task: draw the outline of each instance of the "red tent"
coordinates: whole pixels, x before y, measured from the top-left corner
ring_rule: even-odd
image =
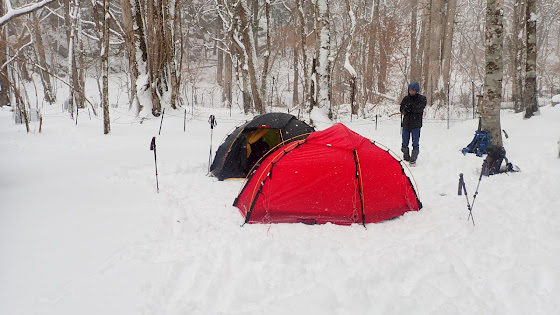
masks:
[[[410,181],[401,164],[387,149],[383,149],[371,141],[352,131],[342,124],[337,124],[325,130],[311,133],[306,139],[290,143],[280,148],[266,158],[250,177],[234,203],[244,217],[246,223],[294,223],[323,224],[329,222],[343,225],[373,223],[396,217],[406,212],[419,210],[422,206]]]

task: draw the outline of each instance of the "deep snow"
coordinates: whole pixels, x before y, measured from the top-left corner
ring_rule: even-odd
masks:
[[[478,182],[482,159],[473,155],[462,156],[460,150],[471,141],[478,122],[472,119],[453,123],[427,121],[422,131],[419,163],[412,171],[424,209],[382,223],[356,226],[285,224],[239,226],[244,220],[232,203],[243,182],[234,180],[220,182],[207,176],[210,141],[209,114],[216,115],[218,125],[213,132],[213,152],[233,126],[249,117],[209,108],[196,108],[193,116],[189,111],[186,132],[183,132],[183,111],[167,112],[159,135],[160,118],[141,122],[122,108],[111,109],[112,132],[103,136],[102,120],[81,112],[77,127],[57,106],[45,107],[42,134],[34,122],[32,134],[26,134],[24,125],[15,125],[7,107],[0,109],[0,144],[3,160],[0,170],[0,314],[438,314],[558,314],[560,310],[560,161],[558,154],[560,106],[541,108],[541,115],[524,121],[521,114],[502,113],[502,126],[510,137],[503,140],[509,158],[522,172],[483,177],[473,211],[476,227],[469,220],[465,196],[457,196],[458,175],[463,172],[471,201]],[[399,152],[400,142],[398,118],[381,120],[377,130],[372,120],[342,118],[342,122],[360,134]],[[156,193],[154,155],[149,146],[152,136],[156,136],[160,193]],[[333,122],[317,120],[318,130],[328,128]]]

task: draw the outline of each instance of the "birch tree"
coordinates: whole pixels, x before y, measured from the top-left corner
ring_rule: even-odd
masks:
[[[345,3],[348,14],[351,24],[349,37],[347,40],[348,43],[346,49],[344,65],[345,69],[347,70],[350,77],[351,97],[351,108],[352,114],[358,114],[358,109],[356,105],[356,83],[357,73],[355,69],[352,65],[350,61],[350,57],[352,53],[352,46],[354,38],[356,27],[356,18],[354,12],[351,7],[350,0],[346,0]]]
[[[259,113],[264,113],[265,109],[264,108],[263,100],[259,86],[259,79],[257,76],[257,61],[258,63],[256,48],[253,35],[253,29],[250,23],[251,22],[247,4],[247,0],[239,0],[235,6],[235,9],[240,21],[240,31],[242,38],[242,45],[239,45],[239,49],[244,50],[244,54],[247,62],[249,81],[252,95],[251,95],[255,110]],[[264,76],[261,80],[265,80]]]
[[[146,50],[142,35],[143,31],[142,25],[138,23],[137,14],[139,16],[138,7],[135,0],[121,0],[122,15],[123,35],[125,43],[126,53],[126,57],[128,61],[129,88],[129,109],[135,109],[137,115],[141,111],[141,105],[138,96],[137,86],[140,68],[143,69],[142,73],[146,73],[145,66],[146,59],[144,56],[145,49]],[[139,88],[143,89],[146,87],[141,87]]]
[[[513,10],[512,33],[511,46],[512,56],[511,76],[512,82],[512,100],[514,104],[514,108],[515,112],[521,112],[523,107],[522,102],[522,98],[524,86],[523,84],[524,70],[522,66],[525,48],[525,27],[526,23],[525,18],[525,0],[514,0]]]
[[[306,20],[303,4],[303,0],[296,0],[296,10],[298,18],[299,34],[301,41],[301,54],[303,69],[303,95],[305,108],[311,108],[313,94],[311,94],[310,81],[311,83],[311,75],[308,62],[307,41],[307,37],[308,35],[306,26],[307,24],[307,18]]]
[[[486,51],[485,55],[486,65],[486,71],[484,89],[484,95],[482,103],[481,124],[481,129],[492,135],[491,143],[498,146],[502,146],[502,142],[500,116],[500,107],[502,96],[503,65],[502,61],[503,49],[503,0],[488,0],[486,11]]]
[[[316,81],[317,82],[316,89],[316,103],[319,108],[331,111],[331,51],[330,16],[330,0],[316,0],[315,8],[316,12],[316,36],[317,52]]]
[[[104,134],[108,134],[110,130],[109,96],[108,82],[109,76],[109,45],[110,41],[109,24],[110,19],[109,8],[109,0],[103,0],[102,5],[102,10],[103,16],[102,21],[102,37],[100,38],[101,48],[101,57],[102,79],[103,83],[102,100],[103,113],[104,129]]]

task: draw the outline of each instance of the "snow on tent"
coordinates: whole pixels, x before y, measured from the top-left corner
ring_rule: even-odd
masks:
[[[216,152],[215,158],[209,171],[220,180],[228,178],[245,178],[248,173],[258,161],[272,149],[282,143],[304,138],[315,129],[292,115],[284,113],[267,113],[255,117],[251,120],[240,126],[227,136]]]
[[[326,130],[314,132],[305,139],[286,144],[269,155],[251,175],[234,203],[245,218],[245,223],[290,223],[323,224],[329,222],[342,225],[374,223],[396,217],[408,211],[418,211],[422,205],[410,180],[401,164],[388,150],[352,131],[342,124],[336,124]]]

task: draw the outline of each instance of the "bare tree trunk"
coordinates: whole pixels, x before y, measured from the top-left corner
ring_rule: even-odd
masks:
[[[448,0],[447,3],[446,24],[444,30],[443,42],[442,53],[442,72],[444,87],[450,82],[451,66],[451,58],[454,30],[456,10],[456,0]],[[444,89],[444,95],[446,96],[448,90]]]
[[[246,52],[248,70],[250,85],[254,106],[256,111],[261,114],[265,112],[262,98],[260,93],[258,80],[256,72],[257,72],[257,59],[255,43],[254,42],[252,29],[250,26],[250,21],[247,8],[247,0],[240,0],[236,5],[236,11],[240,19],[241,25],[241,32],[243,39],[243,48]]]
[[[261,84],[260,93],[263,103],[267,98],[267,85],[269,73],[270,68],[269,63],[271,51],[271,28],[270,19],[271,21],[270,12],[270,1],[265,1],[265,7],[266,29],[266,51],[264,55],[264,60],[261,79]],[[264,104],[263,106],[263,113],[264,111]]]
[[[429,53],[428,71],[425,75],[427,80],[425,90],[428,103],[437,107],[442,105],[443,96],[441,94],[443,88],[443,84],[441,74],[441,48],[443,31],[442,30],[442,18],[441,14],[443,5],[443,0],[431,0],[430,15],[429,44],[428,55]]]
[[[377,36],[379,24],[379,12],[380,0],[373,0],[372,3],[372,14],[370,23],[369,40],[366,69],[365,76],[365,85],[367,89],[367,100],[372,102],[375,89],[373,88],[374,82],[374,75],[377,62],[376,57],[375,49],[377,42]]]
[[[33,14],[33,22],[35,42],[35,48],[37,56],[37,60],[40,67],[39,72],[44,92],[44,100],[51,104],[56,100],[56,96],[52,88],[50,76],[48,70],[48,65],[46,60],[44,44],[43,43],[41,28],[39,23],[39,19],[36,14]]]
[[[110,131],[109,101],[108,77],[109,73],[109,40],[110,36],[109,31],[109,23],[110,19],[109,8],[109,0],[103,0],[103,15],[102,38],[100,39],[102,43],[101,46],[101,62],[103,86],[102,104],[103,108],[104,134],[108,134]]]
[[[492,138],[491,143],[495,145],[502,146],[500,115],[500,108],[502,92],[503,66],[502,60],[503,56],[503,0],[488,0],[486,12],[486,71],[484,89],[484,97],[482,102],[481,125],[481,129],[491,134]]]
[[[231,109],[233,97],[232,92],[233,76],[232,67],[233,69],[232,54],[233,52],[229,53],[224,53],[225,60],[224,61],[224,66],[225,70],[224,77],[225,75],[224,81],[225,99],[227,103],[228,107],[230,107]]]
[[[10,105],[10,98],[9,96],[10,84],[8,80],[8,75],[7,66],[0,70],[0,107]],[[0,66],[5,64],[7,60],[7,37],[8,27],[2,27],[0,31]],[[5,15],[4,1],[0,1],[0,15]]]
[[[296,8],[298,16],[299,28],[299,33],[301,40],[302,61],[303,69],[303,98],[305,103],[305,107],[309,109],[311,106],[313,96],[314,95],[310,93],[311,89],[310,88],[311,74],[309,71],[308,63],[307,46],[307,33],[306,29],[307,21],[305,17],[304,12],[302,0],[296,0]]]
[[[526,13],[525,17],[526,23],[526,47],[527,51],[525,88],[524,95],[524,103],[526,107],[525,118],[529,118],[535,114],[538,110],[537,97],[536,70],[537,41],[536,26],[536,20],[537,16],[536,7],[536,0],[527,0]]]
[[[259,9],[259,0],[251,0],[252,12],[251,26],[252,30],[253,37],[255,49],[258,50],[258,41],[259,21],[258,11]],[[270,4],[268,1],[264,1],[269,4],[268,5],[270,8]]]
[[[233,30],[232,35],[232,44],[235,48],[239,60],[241,60],[241,64],[240,66],[242,77],[242,85],[243,105],[244,113],[247,114],[250,112],[253,101],[249,82],[248,57],[247,51],[244,49],[242,41],[239,37],[238,30],[239,27],[237,18],[234,18],[232,22],[233,24],[231,29]]]
[[[65,0],[65,15],[66,31],[68,47],[67,68],[67,73],[69,92],[69,96],[67,101],[68,107],[68,111],[70,112],[72,119],[74,116],[74,110],[78,103],[77,98],[77,69],[75,59],[75,42],[77,21],[79,10],[79,6],[74,1],[76,0]]]
[[[350,58],[352,54],[352,47],[354,39],[356,27],[356,18],[350,4],[350,0],[345,0],[346,7],[351,23],[349,36],[347,40],[348,43],[346,48],[345,61],[344,65],[350,76],[351,100],[351,110],[352,114],[358,114],[358,109],[356,100],[357,74],[355,68],[351,65]]]
[[[147,67],[149,75],[151,90],[152,110],[152,114],[157,117],[161,115],[162,109],[161,98],[162,98],[166,83],[165,66],[165,43],[163,27],[163,15],[161,3],[162,0],[147,0],[146,9],[145,24],[149,27],[146,27],[146,42],[151,44],[147,45],[148,57]]]
[[[298,50],[297,45],[294,44],[293,55],[293,80],[292,84],[293,88],[292,99],[292,106],[296,106],[299,102],[299,89],[298,80],[299,74],[298,59]]]
[[[412,11],[411,16],[411,33],[410,44],[411,48],[410,53],[411,57],[410,62],[410,71],[409,75],[408,82],[414,81],[421,82],[421,64],[419,56],[417,29],[417,23],[418,0],[412,0],[411,7]]]
[[[166,52],[166,67],[170,82],[169,83],[168,89],[170,89],[170,107],[177,110],[177,101],[179,89],[179,80],[180,68],[178,73],[177,57],[175,43],[177,39],[175,34],[179,34],[178,29],[178,25],[183,22],[176,16],[180,13],[179,0],[166,0],[161,4],[166,12],[164,12],[164,36],[166,39],[167,54]],[[171,10],[168,8],[173,4],[175,8]]]
[[[513,47],[512,48],[513,61],[512,70],[512,100],[514,104],[514,111],[518,113],[522,111],[523,107],[523,98],[522,100],[524,86],[523,83],[523,52],[525,49],[524,39],[525,25],[525,2],[522,0],[515,0],[514,7],[513,21],[512,42]]]
[[[330,109],[331,105],[331,68],[330,53],[331,45],[330,22],[330,0],[317,0],[316,5],[316,21],[317,51],[317,65],[316,69],[317,79],[317,100],[316,100],[318,108]]]
[[[420,50],[422,58],[421,63],[422,68],[421,75],[422,78],[421,85],[423,88],[425,95],[427,96],[428,75],[429,71],[430,58],[431,58],[429,50],[430,50],[429,44],[430,42],[430,31],[431,21],[430,16],[431,0],[419,0],[423,1],[422,14],[422,35],[420,39]],[[430,104],[428,99],[428,105]]]
[[[224,72],[224,54],[223,49],[219,48],[217,52],[217,61],[216,80],[217,84],[224,90],[224,82],[223,78]],[[222,93],[222,96],[225,97],[225,93]],[[224,101],[224,98],[221,100]]]
[[[386,93],[386,88],[385,83],[387,75],[388,67],[388,60],[389,56],[387,55],[387,51],[390,39],[387,36],[387,30],[380,30],[378,37],[381,39],[378,41],[379,51],[379,56],[378,65],[377,80],[378,92],[382,94]],[[384,6],[382,14],[384,19],[385,17],[386,9]]]
[[[138,71],[137,59],[136,55],[137,51],[136,47],[137,45],[136,41],[137,39],[134,28],[135,26],[134,18],[132,10],[133,6],[130,0],[121,0],[122,14],[123,19],[122,23],[124,31],[124,37],[129,70],[130,89],[129,90],[129,109],[134,107],[138,109],[139,104],[137,96],[137,88],[136,86],[139,74]]]

